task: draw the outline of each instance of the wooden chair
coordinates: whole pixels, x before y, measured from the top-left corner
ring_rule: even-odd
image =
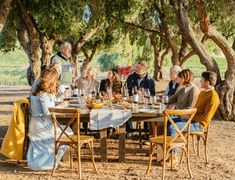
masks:
[[[29,103],[22,103],[21,106],[21,108],[24,114],[24,120],[25,130],[25,134],[23,148],[23,160],[27,159],[26,158],[27,153],[30,141],[29,136],[28,138],[29,126],[29,121],[30,117],[29,108]],[[29,98],[28,96],[28,99],[27,97],[28,101],[30,101]]]
[[[80,180],[82,178],[81,171],[81,154],[80,156],[81,149],[81,145],[86,144],[88,144],[89,148],[90,148],[92,161],[94,169],[98,173],[94,159],[93,142],[93,136],[81,136],[80,133],[80,111],[81,110],[72,108],[70,109],[48,108],[51,113],[54,124],[54,139],[55,147],[54,160],[54,164],[52,172],[52,175],[54,175],[56,168],[56,160],[59,149],[62,145],[66,145],[70,147],[70,168],[73,168],[73,150],[78,153],[77,154],[78,166],[77,168],[79,175]],[[72,117],[67,121],[66,125],[62,126],[58,121],[59,116]],[[76,135],[69,135],[67,131],[71,124],[75,124],[76,126],[76,132],[73,133]],[[60,134],[58,130],[59,129],[61,130]]]
[[[162,175],[162,179],[164,179],[165,175],[165,168],[167,156],[168,156],[171,151],[171,158],[170,156],[171,162],[171,169],[173,169],[173,152],[174,148],[181,148],[185,153],[186,158],[187,156],[187,165],[189,174],[192,179],[192,174],[190,169],[189,154],[189,143],[190,127],[191,121],[197,109],[195,107],[194,109],[176,110],[166,110],[162,113],[164,113],[164,135],[155,137],[150,139],[150,153],[148,165],[146,173],[147,175],[151,167],[153,154],[156,154],[156,149],[159,144],[162,147],[163,151],[163,156]],[[175,122],[170,118],[174,115],[178,116],[181,115],[190,115],[190,116],[187,122],[183,127],[182,129],[179,129]],[[176,131],[176,136],[167,136],[167,127],[169,123],[168,122],[173,125]],[[182,133],[186,131],[187,128],[187,133]]]
[[[196,137],[197,141],[197,156],[200,157],[200,139],[204,140],[203,141],[203,143],[205,147],[204,146],[205,159],[206,163],[210,162],[208,160],[207,152],[208,136],[210,125],[208,125],[208,127],[201,132],[190,132],[190,136],[192,137],[192,144],[194,153],[196,154],[195,145],[194,137]]]

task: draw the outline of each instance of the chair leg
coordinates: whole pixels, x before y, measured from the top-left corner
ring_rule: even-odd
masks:
[[[150,148],[149,159],[148,166],[146,172],[146,176],[148,174],[151,168],[152,162],[153,150],[154,146],[151,142],[150,144]]]
[[[197,156],[200,157],[200,136],[198,134],[197,139]]]
[[[94,156],[94,150],[93,145],[93,141],[92,141],[88,143],[88,145],[91,151],[91,155],[93,166],[96,172],[99,173],[96,166]]]
[[[209,163],[207,153],[207,140],[208,139],[204,140],[205,152],[205,157],[206,163]]]
[[[73,145],[71,145],[70,148],[70,168],[73,169]]]
[[[186,156],[187,160],[187,164],[188,172],[190,176],[190,178],[193,178],[190,166],[189,154],[189,150],[187,146],[187,151],[185,151]]]
[[[174,149],[172,149],[171,152],[171,170],[173,170],[173,153]]]
[[[195,146],[194,135],[190,135],[192,136],[192,145],[194,154],[196,154]]]
[[[79,179],[82,179],[81,168],[81,153],[80,155],[81,148],[81,144],[78,144],[78,145],[77,149],[78,147],[77,153],[78,163],[78,167]]]
[[[165,175],[165,171],[166,159],[166,153],[164,150],[163,155],[163,159],[162,172],[162,180],[164,180]]]
[[[54,162],[52,172],[52,174],[50,175],[54,176],[56,168],[56,164],[57,154],[57,145],[55,142],[55,148],[56,146],[54,153]]]

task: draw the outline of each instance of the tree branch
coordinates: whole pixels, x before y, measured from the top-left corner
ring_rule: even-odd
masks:
[[[76,42],[75,47],[75,52],[73,53],[78,54],[79,54],[80,51],[83,45],[90,39],[91,39],[92,35],[93,36],[97,31],[98,33],[99,27],[95,27],[97,28],[93,29],[88,33],[84,36],[80,37],[80,39]]]
[[[126,22],[126,20],[124,23],[129,26],[131,26],[144,30],[148,32],[155,33],[160,35],[162,34],[158,31],[144,27],[140,25],[135,24],[130,22]]]
[[[11,8],[11,4],[12,0],[3,0],[0,4],[0,34],[2,30],[6,21],[6,20]]]

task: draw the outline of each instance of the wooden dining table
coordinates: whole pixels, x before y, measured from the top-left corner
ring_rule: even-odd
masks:
[[[142,122],[140,121],[147,122],[154,122],[158,123],[160,121],[159,118],[159,117],[163,117],[162,113],[158,112],[160,111],[155,111],[155,112],[148,113],[150,112],[142,112],[132,113],[132,114],[131,118],[127,121],[132,122]],[[118,155],[119,155],[118,161],[121,162],[125,162],[126,148],[126,123],[125,123],[119,126],[119,151]],[[107,136],[107,128],[106,128],[98,130],[100,131],[100,149],[101,161],[103,162],[107,162],[108,160],[108,156],[107,149],[108,151]],[[86,108],[81,108],[80,111],[80,122],[88,122],[89,124],[90,118],[89,116],[90,110]],[[58,117],[59,121],[61,122],[66,121],[70,117],[61,115],[62,116]]]

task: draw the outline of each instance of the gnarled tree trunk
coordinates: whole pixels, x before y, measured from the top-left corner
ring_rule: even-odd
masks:
[[[209,17],[207,16],[206,9],[203,4],[201,0],[196,0],[196,6],[199,13],[200,19],[200,27],[203,33],[205,33],[207,36],[209,38],[221,49],[226,58],[227,62],[227,70],[225,74],[225,79],[222,83],[217,85],[217,90],[220,96],[221,103],[217,112],[218,117],[225,120],[230,120],[235,121],[235,52],[226,38],[220,33],[215,29],[215,27],[210,24]]]
[[[21,26],[19,31],[18,32],[18,39],[20,43],[27,55],[29,59],[29,67],[27,71],[27,79],[30,86],[33,84],[34,80],[39,78],[40,76],[40,69],[39,54],[40,42],[38,29],[35,27],[33,22],[29,15],[23,6],[20,0],[18,0],[18,4],[20,8],[20,26]]]
[[[174,4],[175,12],[180,30],[185,39],[190,45],[198,56],[199,56],[201,64],[203,64],[207,69],[208,70],[216,72],[218,76],[218,82],[221,82],[220,72],[218,66],[218,65],[214,59],[210,56],[205,47],[198,39],[195,34],[190,23],[189,17],[188,14],[188,0],[177,0],[177,4],[172,0],[171,3],[173,6]]]

